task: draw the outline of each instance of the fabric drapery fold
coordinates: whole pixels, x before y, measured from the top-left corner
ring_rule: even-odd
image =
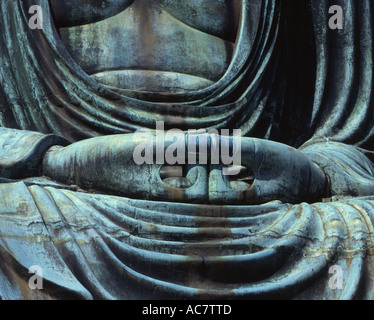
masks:
[[[168,203],[147,202],[103,195],[93,195],[36,186],[26,187],[20,183],[0,184],[1,194],[8,192],[23,198],[26,204],[21,211],[8,203],[8,214],[1,214],[1,249],[0,278],[4,280],[0,292],[2,299],[68,299],[72,298],[97,299],[276,299],[313,297],[317,299],[329,298],[333,299],[372,298],[373,292],[372,281],[368,281],[364,266],[371,261],[372,242],[367,239],[372,238],[374,203],[373,197],[350,199],[338,203],[289,205],[275,202],[259,206],[245,207],[221,207],[186,205]],[[27,272],[31,261],[37,262],[43,268],[44,290],[27,290]],[[330,290],[328,268],[333,263],[341,266],[344,274],[344,287],[340,290]],[[9,273],[21,275],[18,284],[9,279]]]

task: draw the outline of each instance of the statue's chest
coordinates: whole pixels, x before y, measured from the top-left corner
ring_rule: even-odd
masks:
[[[134,82],[134,87],[139,87],[139,81],[132,78],[144,77],[128,70],[152,70],[185,74],[215,81],[221,77],[230,63],[237,32],[241,0],[136,0],[117,14],[99,21],[60,29],[60,35],[68,50],[85,71],[92,75],[100,73],[101,80],[105,83],[114,86],[124,87],[123,82],[129,83]],[[107,70],[118,72],[108,75]],[[127,76],[131,73],[131,82]],[[198,81],[194,79],[187,82]],[[148,79],[145,90],[149,84]],[[111,78],[116,77],[115,81]]]
[[[161,9],[166,11],[183,23],[199,30],[233,42],[235,39],[238,26],[242,0],[136,0],[77,0],[73,2],[69,0],[50,0],[54,16],[58,27],[69,27],[88,24],[102,21],[128,10],[132,15],[141,16],[145,19],[150,18],[154,20]]]
[[[239,19],[241,0],[181,0],[177,1],[169,0],[136,0],[140,2],[148,2],[148,4],[153,1],[160,7],[182,22],[196,29],[216,36],[220,38],[234,42],[236,35]]]

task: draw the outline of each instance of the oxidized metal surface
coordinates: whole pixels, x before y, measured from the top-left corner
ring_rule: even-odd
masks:
[[[374,201],[372,58],[373,54],[372,24],[373,10],[370,0],[286,0],[127,0],[2,0],[0,4],[0,269],[0,299],[7,299],[256,299],[260,298],[319,299],[374,299],[373,257]],[[164,121],[165,129],[241,129],[241,162],[238,175],[223,175],[226,164],[197,163],[177,164],[156,163],[139,165],[134,162],[134,149],[143,141],[132,134],[139,129],[156,129],[156,121]],[[43,9],[43,29],[31,30],[26,19],[30,6],[37,4]],[[344,29],[329,29],[329,7],[340,4],[344,13]],[[37,265],[43,269],[43,290],[29,287],[29,267]],[[232,137],[209,135],[208,153],[218,145],[230,145]],[[171,144],[156,135],[149,144],[152,159],[157,158],[157,147],[168,148]],[[331,284],[331,266],[341,271],[342,286],[338,288]],[[188,138],[184,146],[190,154]]]

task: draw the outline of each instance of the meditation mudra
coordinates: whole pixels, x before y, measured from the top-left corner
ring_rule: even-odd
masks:
[[[373,252],[374,210],[374,136],[372,7],[369,0],[286,0],[2,0],[0,4],[0,299],[372,299],[374,294]],[[153,132],[160,121],[166,130],[241,130],[241,164],[237,174],[224,175],[224,163],[135,164],[132,153],[141,140],[133,138],[138,129]],[[328,8],[337,4],[344,9],[344,29],[330,29]],[[29,7],[38,4],[43,10],[43,29],[29,28]],[[32,288],[29,284],[31,266],[41,266],[43,289]],[[232,143],[233,136],[209,135],[207,148]],[[332,281],[337,266],[341,272],[340,283]],[[154,147],[161,142],[155,138]]]

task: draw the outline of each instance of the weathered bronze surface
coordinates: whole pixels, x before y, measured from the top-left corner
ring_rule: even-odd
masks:
[[[227,299],[372,299],[374,294],[373,252],[374,186],[373,38],[373,7],[370,0],[105,0],[1,0],[0,8],[0,299],[188,299],[218,298]],[[135,164],[132,153],[141,140],[134,139],[134,132],[140,129],[155,130],[157,121],[163,121],[166,129],[231,129],[241,129],[241,165],[237,175],[224,175],[225,164]],[[29,7],[38,4],[43,10],[43,29],[31,30],[28,23]],[[344,28],[329,29],[329,7],[340,4],[344,13]],[[29,267],[37,265],[43,269],[43,289],[31,289]],[[208,150],[219,144],[232,144],[232,137],[210,135]],[[341,270],[342,287],[336,285],[330,267]],[[160,144],[156,134],[151,144],[155,151]]]

